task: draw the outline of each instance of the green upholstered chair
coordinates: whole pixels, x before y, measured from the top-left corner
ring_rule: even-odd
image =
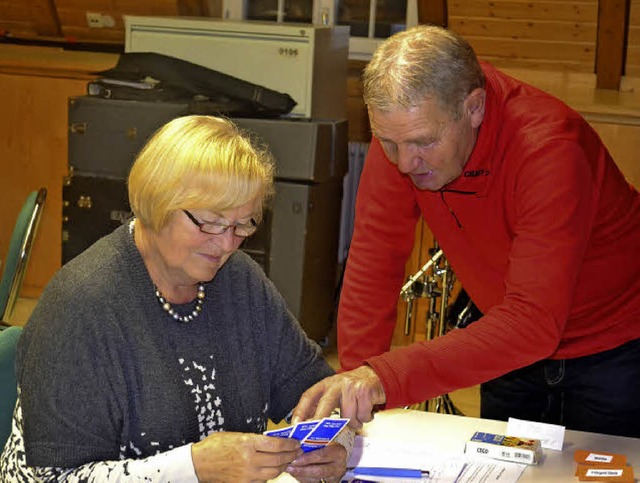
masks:
[[[39,190],[31,192],[28,196],[17,218],[6,257],[3,261],[3,271],[0,283],[0,321],[7,322],[13,311],[21,289],[24,276],[39,223],[47,192],[43,187]]]
[[[15,364],[15,356],[17,343],[22,331],[22,327],[16,326],[0,328],[0,453],[4,446],[11,432],[12,413],[16,402],[17,394],[17,386]]]

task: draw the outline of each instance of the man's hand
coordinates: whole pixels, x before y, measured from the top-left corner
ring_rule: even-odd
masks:
[[[386,396],[379,378],[373,369],[367,366],[362,366],[357,369],[332,376],[320,381],[303,393],[298,404],[293,412],[292,420],[293,424],[309,419],[319,419],[330,415],[336,407],[340,407],[342,418],[351,418],[350,427],[360,428],[362,424],[373,419],[374,406],[386,403]]]
[[[263,481],[276,478],[280,474],[297,458],[303,454],[299,441],[294,439],[270,437],[263,435],[228,432],[218,432],[210,435],[203,440],[192,445],[192,458],[197,477],[199,482],[218,481],[240,482]]]

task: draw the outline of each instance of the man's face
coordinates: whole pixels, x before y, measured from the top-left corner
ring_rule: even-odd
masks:
[[[455,120],[439,106],[435,99],[428,98],[417,107],[408,109],[402,108],[386,111],[370,108],[369,113],[372,132],[380,141],[385,154],[401,173],[408,175],[418,189],[436,191],[448,184],[459,176],[471,154],[477,138],[478,128],[482,121],[484,113],[484,90],[476,89],[464,100],[462,116]]]

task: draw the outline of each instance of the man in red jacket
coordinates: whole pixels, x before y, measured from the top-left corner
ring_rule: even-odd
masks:
[[[503,420],[509,417],[562,424],[572,429],[640,437],[640,195],[624,178],[596,133],[582,117],[552,96],[512,78],[479,61],[467,42],[452,32],[434,26],[420,26],[391,37],[380,46],[364,73],[364,94],[374,135],[359,185],[355,229],[349,255],[338,316],[338,347],[343,373],[321,382],[306,392],[294,413],[294,419],[323,415],[336,406],[360,423],[370,420],[375,404],[395,407],[427,400],[456,389],[481,384],[481,416]],[[422,214],[460,281],[484,316],[466,328],[389,352],[405,263],[412,249],[415,224]]]

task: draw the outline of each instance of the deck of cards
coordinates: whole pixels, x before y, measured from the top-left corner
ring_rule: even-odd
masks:
[[[327,417],[320,420],[305,421],[289,427],[266,431],[263,434],[274,437],[291,438],[301,441],[301,447],[305,453],[322,448],[331,442],[349,422],[349,419]]]

